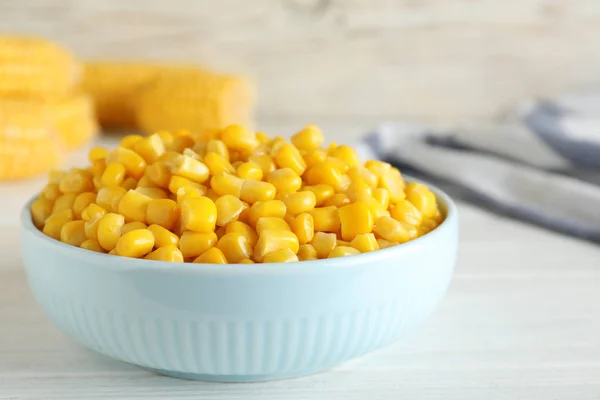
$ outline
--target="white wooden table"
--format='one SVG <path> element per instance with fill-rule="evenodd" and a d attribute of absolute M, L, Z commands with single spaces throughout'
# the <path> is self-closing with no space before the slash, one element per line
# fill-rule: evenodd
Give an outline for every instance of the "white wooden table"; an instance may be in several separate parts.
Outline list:
<path fill-rule="evenodd" d="M 422 328 L 390 347 L 328 372 L 305 378 L 256 384 L 221 384 L 187 381 L 159 376 L 96 354 L 79 346 L 52 326 L 36 305 L 27 287 L 19 253 L 18 214 L 21 205 L 41 184 L 42 180 L 0 186 L 0 399 L 185 399 L 189 398 L 278 400 L 295 399 L 462 399 L 559 399 L 600 400 L 600 247 L 543 231 L 517 222 L 495 216 L 461 203 L 461 242 L 457 268 L 449 292 L 433 316 Z M 332 140 L 342 138 L 341 129 L 330 131 Z M 83 160 L 82 152 L 73 157 L 72 162 Z M 348 131 L 352 137 L 357 129 Z"/>

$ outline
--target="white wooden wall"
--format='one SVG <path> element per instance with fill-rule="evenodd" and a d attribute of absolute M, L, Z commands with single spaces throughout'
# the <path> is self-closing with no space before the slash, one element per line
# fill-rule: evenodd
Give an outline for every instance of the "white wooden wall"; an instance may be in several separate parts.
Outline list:
<path fill-rule="evenodd" d="M 491 117 L 503 111 L 517 100 L 528 96 L 549 95 L 600 83 L 600 0 L 215 0 L 0 0 L 0 31 L 45 35 L 63 43 L 85 58 L 133 58 L 192 60 L 226 70 L 244 72 L 255 77 L 260 89 L 259 116 L 277 119 L 314 120 L 343 117 L 346 121 L 404 118 L 446 122 Z"/>

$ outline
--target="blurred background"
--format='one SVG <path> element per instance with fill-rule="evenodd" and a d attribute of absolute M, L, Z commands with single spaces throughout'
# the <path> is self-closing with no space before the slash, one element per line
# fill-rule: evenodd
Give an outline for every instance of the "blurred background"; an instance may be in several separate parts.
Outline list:
<path fill-rule="evenodd" d="M 222 71 L 245 74 L 254 77 L 258 90 L 257 125 L 298 127 L 308 123 L 343 127 L 353 134 L 384 120 L 401 119 L 445 125 L 463 121 L 486 120 L 501 114 L 523 98 L 554 95 L 600 82 L 600 47 L 597 39 L 600 32 L 600 2 L 593 0 L 256 0 L 197 1 L 193 0 L 148 1 L 139 0 L 21 0 L 0 2 L 0 31 L 13 34 L 33 34 L 57 41 L 81 59 L 133 59 L 195 62 Z"/>

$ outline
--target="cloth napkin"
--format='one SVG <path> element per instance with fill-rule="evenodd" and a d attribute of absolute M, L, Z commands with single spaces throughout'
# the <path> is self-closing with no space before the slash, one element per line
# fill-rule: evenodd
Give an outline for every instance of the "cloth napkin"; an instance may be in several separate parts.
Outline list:
<path fill-rule="evenodd" d="M 375 128 L 359 146 L 361 156 L 382 159 L 400 167 L 402 171 L 427 180 L 449 191 L 452 196 L 482 206 L 495 212 L 530 222 L 563 233 L 600 243 L 600 91 L 570 95 L 550 100 L 527 101 L 520 104 L 513 113 L 487 126 L 465 126 L 449 131 L 441 131 L 414 124 L 387 123 Z"/>

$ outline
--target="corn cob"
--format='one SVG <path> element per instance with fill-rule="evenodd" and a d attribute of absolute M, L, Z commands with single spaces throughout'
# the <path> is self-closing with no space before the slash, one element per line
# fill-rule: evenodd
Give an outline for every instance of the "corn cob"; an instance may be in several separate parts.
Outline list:
<path fill-rule="evenodd" d="M 18 179 L 34 176 L 56 167 L 62 159 L 62 150 L 61 141 L 57 134 L 52 128 L 52 121 L 47 107 L 42 104 L 28 102 L 3 100 L 0 104 L 0 180 Z"/>
<path fill-rule="evenodd" d="M 156 81 L 144 87 L 138 95 L 136 107 L 138 124 L 140 128 L 148 132 L 153 132 L 161 130 L 178 130 L 185 129 L 195 133 L 210 129 L 222 128 L 231 124 L 250 124 L 254 98 L 252 89 L 248 82 L 238 77 L 220 76 L 198 69 L 183 69 L 170 71 L 160 75 Z"/>
<path fill-rule="evenodd" d="M 68 149 L 73 149 L 82 145 L 88 141 L 94 136 L 98 129 L 97 123 L 95 118 L 93 105 L 89 96 L 82 94 L 75 94 L 49 105 L 51 109 L 51 117 L 55 127 L 60 135 L 64 145 Z"/>
<path fill-rule="evenodd" d="M 76 86 L 80 77 L 80 66 L 71 54 L 53 42 L 37 38 L 10 36 L 0 36 L 0 96 L 21 96 L 45 99 L 58 97 L 62 97 Z"/>
<path fill-rule="evenodd" d="M 109 62 L 94 61 L 86 64 L 81 89 L 91 95 L 94 101 L 99 122 L 101 126 L 109 128 L 136 128 L 136 121 L 134 107 L 135 95 L 141 88 L 154 80 L 165 67 L 148 63 L 126 62 Z"/>

